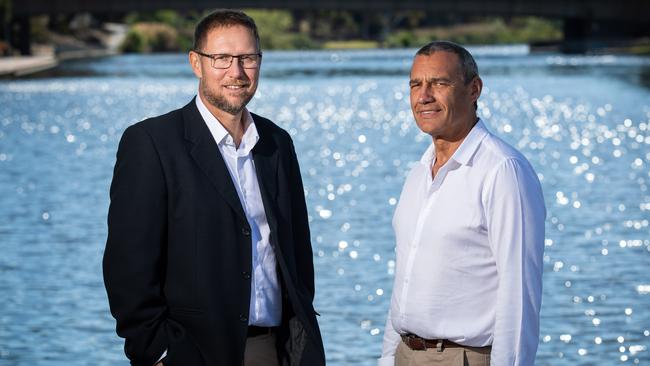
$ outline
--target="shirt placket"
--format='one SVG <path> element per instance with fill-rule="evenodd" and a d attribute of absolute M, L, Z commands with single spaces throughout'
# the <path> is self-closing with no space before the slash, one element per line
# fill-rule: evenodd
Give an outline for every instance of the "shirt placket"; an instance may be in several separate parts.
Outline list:
<path fill-rule="evenodd" d="M 246 187 L 247 183 L 247 177 L 245 169 L 245 164 L 249 154 L 241 154 L 237 149 L 231 136 L 228 136 L 226 140 L 226 147 L 229 153 L 228 154 L 234 162 L 237 185 L 241 194 L 242 208 L 246 214 L 247 217 L 251 217 L 251 213 L 248 204 L 249 200 L 247 196 L 249 193 Z M 258 264 L 258 254 L 256 249 L 252 247 L 252 263 L 253 267 L 251 273 L 251 295 L 254 303 L 253 314 L 251 314 L 251 320 L 259 319 L 261 306 L 260 305 L 260 297 L 257 291 L 259 287 L 257 284 L 258 278 L 256 275 Z M 256 244 L 253 239 L 252 246 Z M 254 223 L 249 222 L 250 226 Z"/>
<path fill-rule="evenodd" d="M 408 299 L 409 290 L 412 283 L 413 266 L 418 250 L 421 246 L 422 236 L 422 232 L 424 228 L 431 209 L 438 197 L 438 191 L 446 173 L 446 168 L 442 167 L 439 171 L 435 179 L 431 180 L 430 172 L 426 179 L 424 190 L 425 202 L 421 207 L 418 213 L 415 232 L 412 241 L 409 245 L 408 256 L 405 270 L 401 296 L 402 312 L 400 316 L 405 323 L 405 328 L 409 329 L 407 318 L 409 304 Z"/>
<path fill-rule="evenodd" d="M 253 292 L 255 295 L 255 306 L 256 318 L 259 319 L 262 306 L 263 296 L 261 296 L 262 284 L 257 282 L 261 281 L 262 262 L 260 259 L 264 257 L 258 246 L 257 237 L 253 235 L 252 245 L 253 261 L 253 277 L 255 285 Z M 248 207 L 248 202 L 251 202 L 253 198 L 250 196 L 254 194 L 252 190 L 254 188 L 246 178 L 253 178 L 245 173 L 247 172 L 252 173 L 251 160 L 249 157 L 250 152 L 246 154 L 238 157 L 238 168 L 241 172 L 240 189 Z M 254 221 L 255 217 L 254 212 L 247 210 L 248 216 Z M 252 221 L 251 225 L 259 226 L 257 222 L 253 222 Z"/>

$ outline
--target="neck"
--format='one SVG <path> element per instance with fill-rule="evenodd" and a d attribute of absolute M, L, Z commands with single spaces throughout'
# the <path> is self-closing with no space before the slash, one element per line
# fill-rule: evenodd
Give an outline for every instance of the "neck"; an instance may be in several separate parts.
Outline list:
<path fill-rule="evenodd" d="M 449 141 L 439 138 L 434 137 L 433 141 L 435 148 L 435 161 L 433 167 L 432 167 L 434 175 L 450 158 L 453 154 L 458 148 L 462 142 L 464 138 L 459 140 L 453 141 Z"/>
<path fill-rule="evenodd" d="M 432 136 L 435 149 L 436 157 L 433 168 L 432 166 L 433 175 L 447 162 L 462 143 L 471 130 L 478 121 L 478 117 L 474 116 L 472 118 L 473 123 L 464 124 L 464 127 L 449 137 L 437 136 Z"/>
<path fill-rule="evenodd" d="M 214 106 L 205 99 L 200 92 L 199 96 L 210 113 L 217 119 L 230 135 L 233 139 L 236 147 L 239 147 L 244 134 L 247 128 L 243 110 L 235 114 L 231 114 L 220 109 Z"/>

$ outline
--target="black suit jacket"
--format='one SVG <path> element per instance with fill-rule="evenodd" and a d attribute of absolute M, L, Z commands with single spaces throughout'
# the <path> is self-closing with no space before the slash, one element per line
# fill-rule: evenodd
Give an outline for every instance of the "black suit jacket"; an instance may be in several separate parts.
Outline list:
<path fill-rule="evenodd" d="M 126 129 L 120 141 L 110 194 L 111 202 L 108 217 L 108 238 L 103 262 L 104 278 L 112 314 L 117 319 L 117 334 L 125 339 L 125 352 L 132 365 L 152 366 L 166 349 L 165 366 L 241 365 L 245 348 L 250 298 L 252 261 L 251 231 L 226 165 L 212 136 L 193 100 L 183 108 L 136 124 Z M 266 214 L 270 228 L 270 242 L 276 256 L 283 295 L 283 320 L 278 332 L 278 353 L 282 365 L 324 365 L 322 340 L 312 304 L 314 293 L 313 261 L 302 181 L 292 141 L 288 133 L 265 118 L 253 115 L 260 138 L 252 152 Z"/>

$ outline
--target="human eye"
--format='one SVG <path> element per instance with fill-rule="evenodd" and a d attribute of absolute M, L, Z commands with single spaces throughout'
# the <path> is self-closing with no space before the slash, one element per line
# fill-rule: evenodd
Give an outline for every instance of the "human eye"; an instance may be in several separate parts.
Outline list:
<path fill-rule="evenodd" d="M 222 62 L 222 63 L 226 62 L 230 62 L 231 56 L 226 54 L 214 54 L 216 55 L 212 55 L 212 56 L 216 63 L 217 62 Z"/>
<path fill-rule="evenodd" d="M 255 54 L 246 54 L 239 56 L 240 60 L 240 61 L 244 67 L 249 68 L 254 68 L 258 66 L 260 58 L 259 55 Z"/>
<path fill-rule="evenodd" d="M 256 56 L 251 54 L 248 54 L 244 55 L 238 56 L 242 64 L 246 66 L 254 65 L 256 61 L 255 57 Z"/>

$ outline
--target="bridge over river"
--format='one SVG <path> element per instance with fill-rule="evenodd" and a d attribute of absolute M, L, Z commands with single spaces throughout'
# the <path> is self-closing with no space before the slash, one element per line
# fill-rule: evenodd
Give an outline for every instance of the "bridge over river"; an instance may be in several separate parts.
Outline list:
<path fill-rule="evenodd" d="M 143 12 L 167 9 L 182 11 L 201 10 L 216 8 L 250 8 L 283 9 L 298 11 L 323 10 L 343 10 L 381 13 L 389 17 L 393 12 L 412 10 L 426 11 L 430 14 L 441 13 L 458 16 L 536 16 L 563 20 L 565 50 L 577 52 L 585 51 L 594 29 L 600 28 L 602 33 L 606 33 L 610 36 L 635 37 L 650 35 L 650 23 L 647 18 L 650 13 L 650 1 L 644 0 L 498 0 L 433 0 L 429 1 L 415 0 L 377 0 L 373 1 L 343 0 L 310 1 L 300 0 L 247 0 L 243 1 L 227 0 L 223 1 L 195 0 L 111 0 L 98 1 L 94 0 L 4 0 L 10 4 L 4 7 L 0 4 L 0 22 L 9 21 L 0 28 L 5 29 L 5 38 L 10 38 L 13 45 L 20 49 L 22 53 L 29 53 L 30 44 L 29 33 L 29 20 L 31 16 L 47 14 L 51 15 L 70 14 L 85 12 L 96 15 L 117 16 L 134 11 Z"/>

